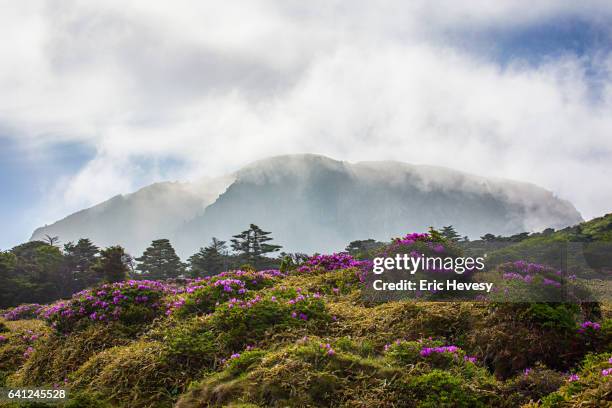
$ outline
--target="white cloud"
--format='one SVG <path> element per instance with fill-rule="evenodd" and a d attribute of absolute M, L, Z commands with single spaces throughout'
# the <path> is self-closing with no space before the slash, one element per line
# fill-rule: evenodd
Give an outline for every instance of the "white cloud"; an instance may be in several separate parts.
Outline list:
<path fill-rule="evenodd" d="M 312 152 L 349 160 L 392 159 L 444 165 L 480 174 L 520 179 L 540 184 L 571 200 L 588 218 L 610 210 L 612 146 L 612 83 L 610 74 L 612 58 L 605 54 L 592 62 L 603 72 L 596 100 L 592 95 L 585 60 L 569 55 L 535 66 L 517 63 L 503 69 L 494 61 L 454 46 L 445 35 L 456 32 L 518 27 L 568 15 L 597 20 L 612 17 L 612 6 L 603 1 L 582 2 L 448 1 L 435 7 L 429 2 L 224 2 L 178 1 L 174 2 L 76 1 L 33 1 L 6 4 L 0 14 L 0 33 L 5 40 L 0 45 L 0 127 L 12 130 L 12 136 L 36 144 L 78 140 L 94 146 L 99 154 L 71 179 L 58 183 L 59 211 L 71 211 L 163 177 L 192 177 L 234 170 L 244 163 L 274 154 Z M 182 174 L 159 172 L 145 174 L 133 158 L 173 158 L 188 163 Z"/>

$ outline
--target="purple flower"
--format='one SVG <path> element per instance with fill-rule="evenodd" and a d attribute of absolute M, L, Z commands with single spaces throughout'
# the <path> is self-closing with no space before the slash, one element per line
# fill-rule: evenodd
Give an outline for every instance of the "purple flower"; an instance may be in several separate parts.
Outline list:
<path fill-rule="evenodd" d="M 474 356 L 466 356 L 468 355 L 464 356 L 464 361 L 476 364 L 477 358 Z"/>
<path fill-rule="evenodd" d="M 599 330 L 601 327 L 600 323 L 589 321 L 584 321 L 580 326 L 578 330 L 578 333 L 585 333 L 588 329 L 595 331 Z"/>
<path fill-rule="evenodd" d="M 452 346 L 432 347 L 426 347 L 421 350 L 420 353 L 421 356 L 426 357 L 434 353 L 456 353 L 460 349 L 456 346 L 454 346 L 450 345 Z"/>
<path fill-rule="evenodd" d="M 577 381 L 581 378 L 576 374 L 572 374 L 568 377 L 568 381 L 571 382 Z"/>

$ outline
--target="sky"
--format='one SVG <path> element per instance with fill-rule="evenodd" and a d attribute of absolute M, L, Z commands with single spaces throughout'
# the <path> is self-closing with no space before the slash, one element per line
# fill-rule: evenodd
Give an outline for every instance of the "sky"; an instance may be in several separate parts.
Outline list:
<path fill-rule="evenodd" d="M 436 164 L 486 176 L 510 178 L 535 183 L 572 202 L 586 219 L 612 212 L 612 3 L 605 1 L 397 1 L 243 1 L 221 2 L 176 0 L 172 2 L 130 1 L 0 0 L 0 85 L 0 250 L 27 240 L 35 227 L 50 223 L 80 209 L 160 180 L 189 180 L 226 173 L 260 158 L 287 153 L 317 153 L 343 160 L 398 160 L 418 164 Z"/>

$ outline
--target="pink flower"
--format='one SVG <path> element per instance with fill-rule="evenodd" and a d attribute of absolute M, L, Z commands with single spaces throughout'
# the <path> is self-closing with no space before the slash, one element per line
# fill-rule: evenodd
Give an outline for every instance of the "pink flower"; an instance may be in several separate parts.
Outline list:
<path fill-rule="evenodd" d="M 475 364 L 477 360 L 476 357 L 472 356 L 466 356 L 468 355 L 464 356 L 464 361 L 468 362 L 473 363 Z"/>

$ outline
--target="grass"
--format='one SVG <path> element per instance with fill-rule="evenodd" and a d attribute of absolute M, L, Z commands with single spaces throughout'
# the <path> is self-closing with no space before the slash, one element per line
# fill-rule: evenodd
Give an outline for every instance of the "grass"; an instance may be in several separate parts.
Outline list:
<path fill-rule="evenodd" d="M 565 315 L 553 308 L 534 311 L 524 304 L 506 308 L 484 303 L 421 302 L 399 301 L 375 304 L 364 301 L 354 269 L 290 276 L 256 292 L 263 300 L 248 309 L 229 308 L 226 303 L 218 304 L 210 314 L 161 317 L 145 325 L 130 326 L 118 323 L 94 323 L 68 334 L 56 333 L 40 320 L 4 321 L 6 341 L 0 343 L 0 380 L 7 386 L 49 386 L 62 383 L 71 388 L 72 400 L 66 407 L 178 407 L 220 406 L 243 407 L 294 406 L 460 407 L 497 406 L 501 407 L 528 406 L 559 407 L 567 405 L 595 406 L 593 401 L 611 401 L 610 381 L 600 374 L 611 356 L 612 304 L 602 303 L 600 321 L 603 325 L 596 341 L 588 342 L 560 324 Z M 461 347 L 461 354 L 447 356 L 449 364 L 441 365 L 424 357 L 416 360 L 392 358 L 385 346 L 399 339 L 406 341 L 433 341 Z M 322 294 L 321 299 L 304 302 L 309 318 L 305 321 L 289 317 L 290 308 L 272 300 L 272 296 L 291 298 L 297 293 Z M 577 384 L 567 382 L 567 372 L 580 373 L 581 380 Z M 476 364 L 463 360 L 463 354 L 477 357 Z M 23 338 L 37 332 L 40 337 L 32 341 Z M 23 356 L 28 347 L 34 348 L 28 356 Z M 527 376 L 522 372 L 527 368 L 533 369 Z M 578 310 L 577 322 L 584 318 Z"/>

